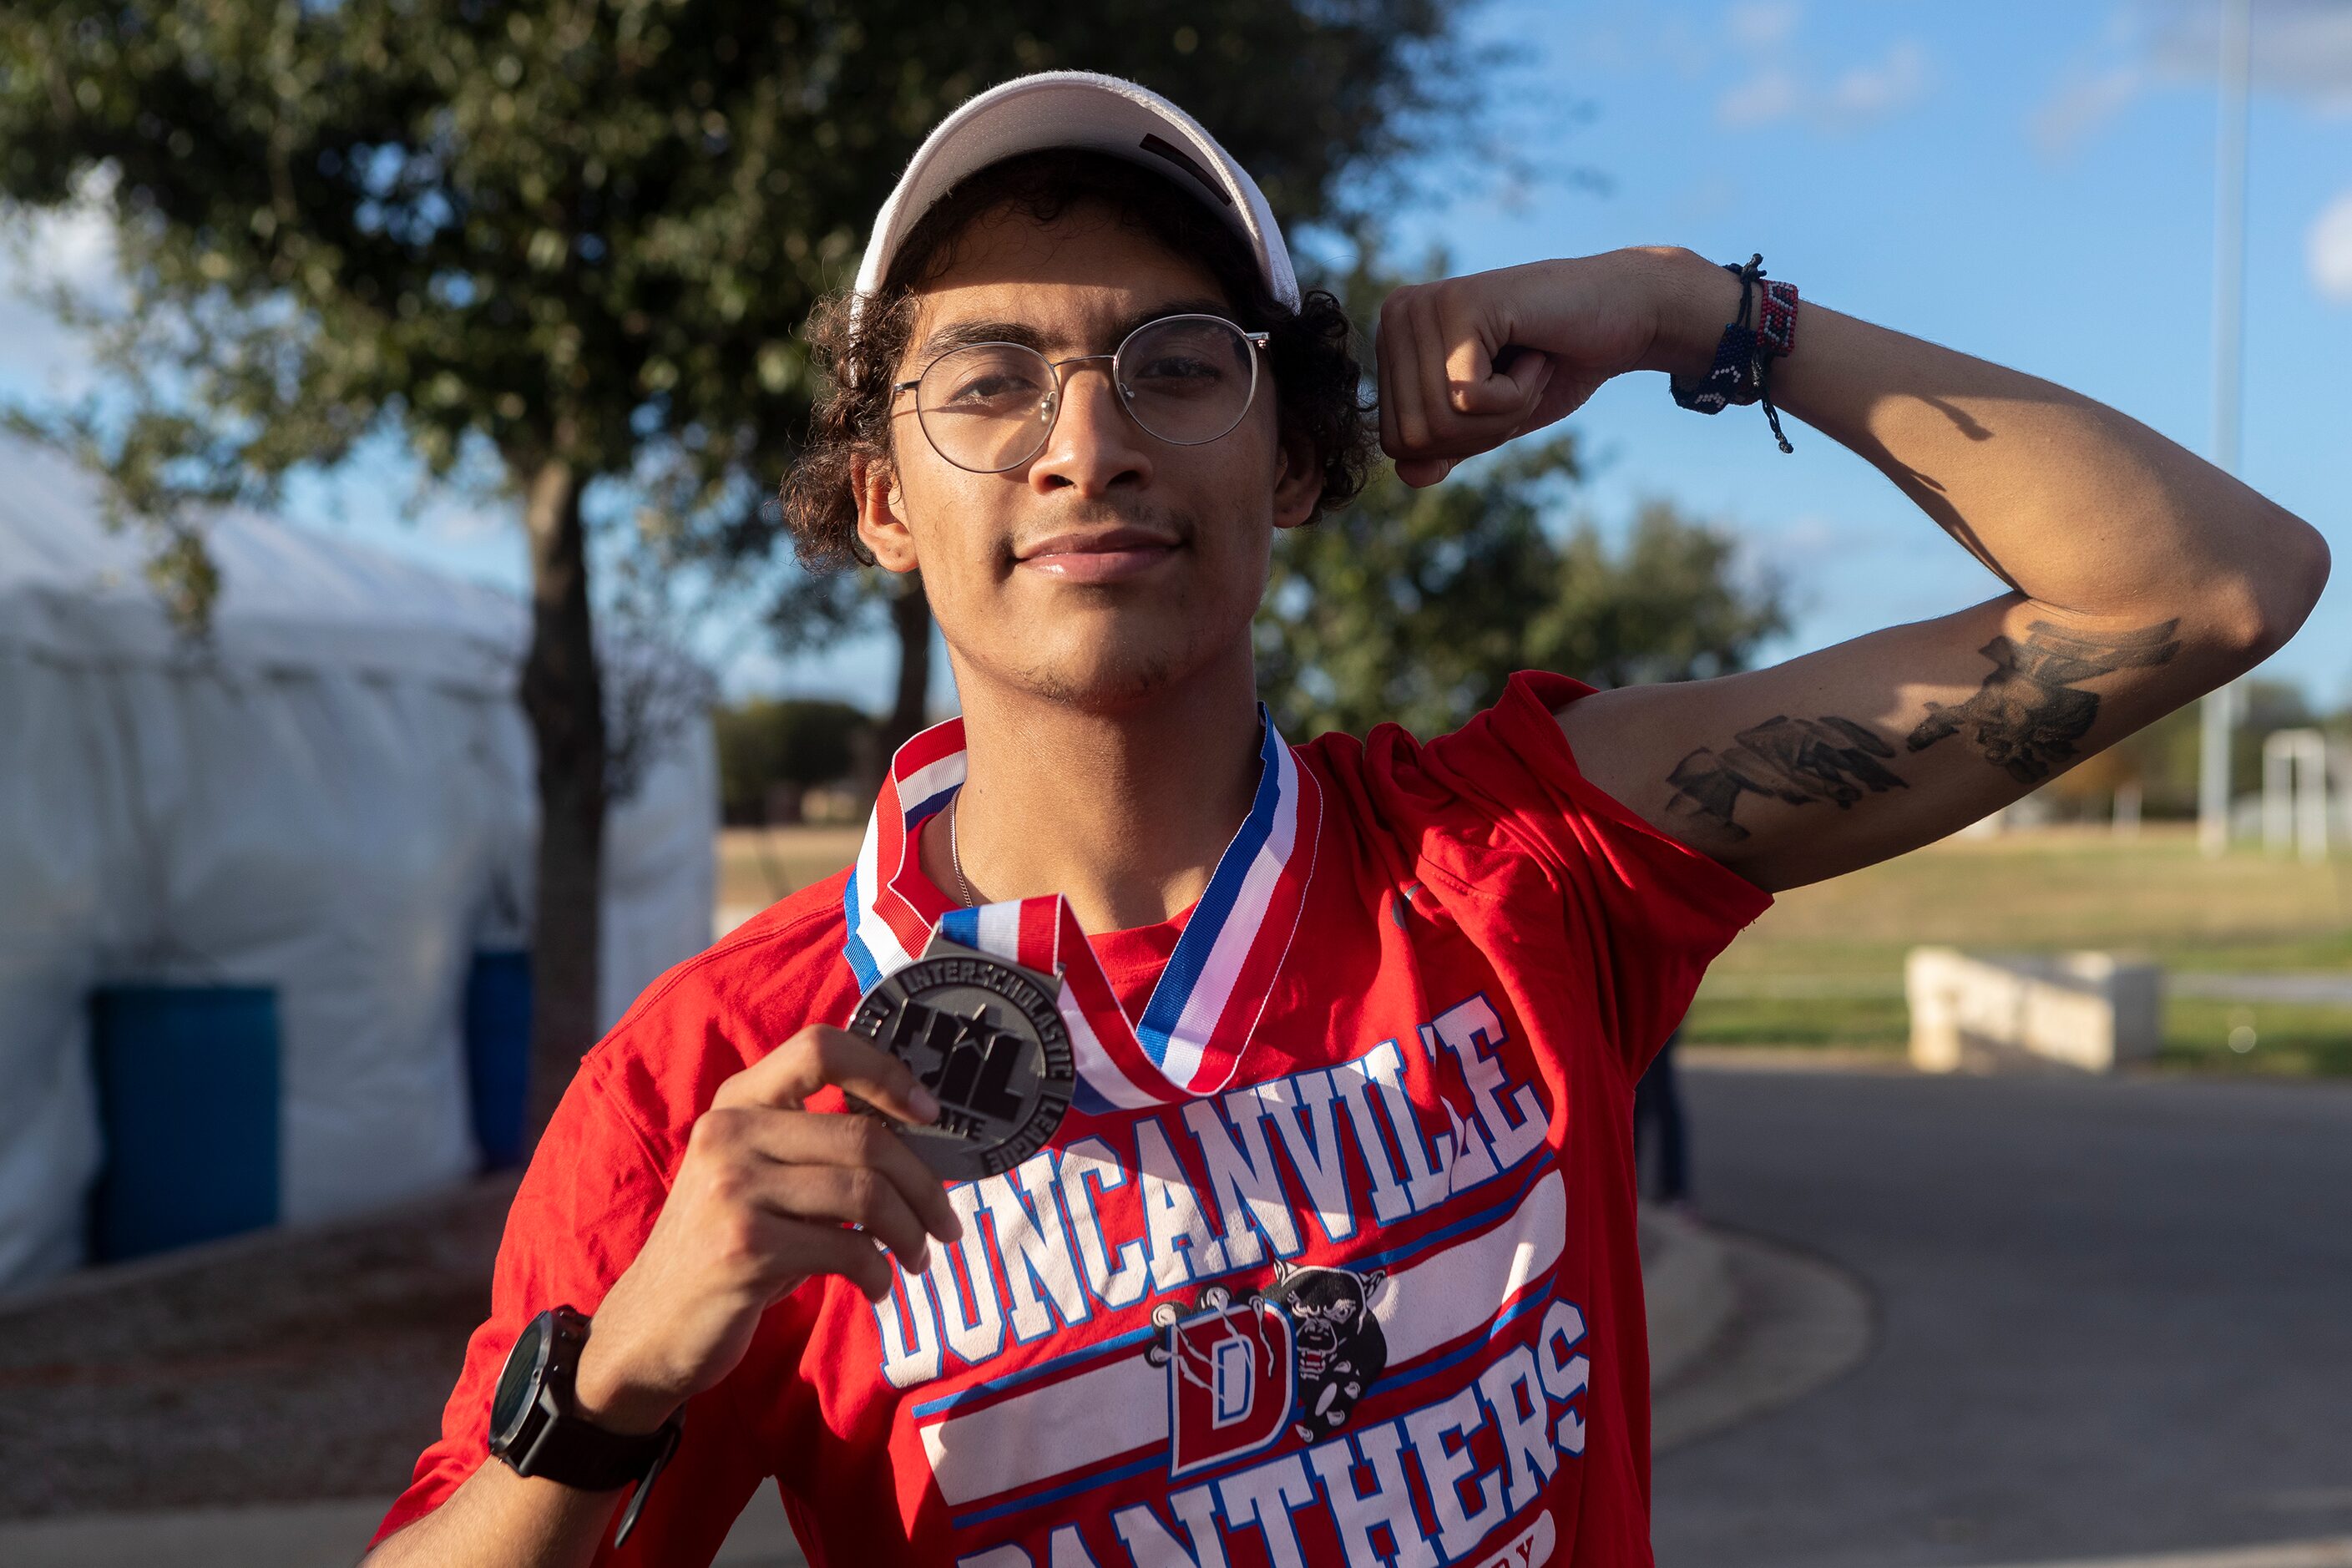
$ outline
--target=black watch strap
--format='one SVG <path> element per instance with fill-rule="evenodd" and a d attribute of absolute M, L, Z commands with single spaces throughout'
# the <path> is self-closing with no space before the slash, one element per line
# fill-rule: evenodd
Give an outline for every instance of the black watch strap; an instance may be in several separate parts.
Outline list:
<path fill-rule="evenodd" d="M 625 1540 L 654 1482 L 677 1447 L 682 1426 L 677 1415 L 653 1434 L 621 1434 L 604 1429 L 577 1412 L 573 1379 L 591 1323 L 586 1316 L 565 1305 L 540 1314 L 519 1339 L 501 1383 L 500 1402 L 512 1391 L 512 1407 L 504 1411 L 494 1402 L 491 1452 L 521 1476 L 544 1479 L 584 1491 L 606 1491 L 637 1484 L 622 1519 L 616 1541 Z"/>
<path fill-rule="evenodd" d="M 547 1422 L 526 1455 L 514 1463 L 519 1474 L 543 1477 L 580 1489 L 596 1491 L 614 1489 L 646 1479 L 676 1440 L 675 1422 L 649 1435 L 625 1435 L 608 1431 L 576 1415 L 563 1414 Z"/>

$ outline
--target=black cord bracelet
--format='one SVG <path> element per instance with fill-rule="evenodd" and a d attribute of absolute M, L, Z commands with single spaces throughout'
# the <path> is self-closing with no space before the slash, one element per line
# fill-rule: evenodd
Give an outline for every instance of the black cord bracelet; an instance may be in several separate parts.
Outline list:
<path fill-rule="evenodd" d="M 1670 391 L 1677 405 L 1712 416 L 1725 408 L 1760 403 L 1781 452 L 1792 453 L 1769 391 L 1771 363 L 1793 351 L 1799 292 L 1793 284 L 1766 280 L 1759 252 L 1744 266 L 1724 265 L 1742 283 L 1738 317 L 1724 329 L 1708 372 L 1696 383 L 1670 377 Z"/>

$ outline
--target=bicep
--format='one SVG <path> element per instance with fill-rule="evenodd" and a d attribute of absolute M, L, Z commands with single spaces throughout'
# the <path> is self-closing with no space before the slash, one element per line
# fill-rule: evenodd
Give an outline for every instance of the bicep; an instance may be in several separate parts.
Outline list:
<path fill-rule="evenodd" d="M 1895 626 L 1765 669 L 1701 681 L 1600 692 L 1559 712 L 1583 773 L 1655 826 L 1770 890 L 1793 887 L 1870 864 L 1941 837 L 1999 808 L 2218 683 L 2231 672 L 2225 656 L 2184 638 L 2178 620 L 2084 616 L 2011 595 L 1934 620 Z"/>

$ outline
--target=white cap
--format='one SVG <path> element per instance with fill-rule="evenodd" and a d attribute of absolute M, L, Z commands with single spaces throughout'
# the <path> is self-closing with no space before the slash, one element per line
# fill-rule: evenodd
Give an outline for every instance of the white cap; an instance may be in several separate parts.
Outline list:
<path fill-rule="evenodd" d="M 1285 241 L 1258 185 L 1206 130 L 1167 99 L 1133 82 L 1097 73 L 1056 70 L 1013 79 L 972 98 L 941 121 L 918 150 L 877 216 L 854 287 L 861 299 L 877 292 L 899 248 L 924 214 L 965 177 L 992 163 L 1028 152 L 1068 148 L 1102 152 L 1155 170 L 1196 194 L 1247 243 L 1273 298 L 1296 310 L 1301 296 Z"/>

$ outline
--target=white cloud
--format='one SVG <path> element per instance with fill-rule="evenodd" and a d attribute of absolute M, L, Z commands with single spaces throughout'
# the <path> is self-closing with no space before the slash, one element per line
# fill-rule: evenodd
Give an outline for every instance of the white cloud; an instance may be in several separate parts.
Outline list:
<path fill-rule="evenodd" d="M 2153 74 L 2148 66 L 2135 62 L 2114 66 L 2072 80 L 2033 115 L 2032 127 L 2035 140 L 2048 151 L 2060 153 L 2126 108 L 2147 89 Z"/>
<path fill-rule="evenodd" d="M 1827 103 L 1832 116 L 1842 121 L 1877 119 L 1908 107 L 1923 97 L 1929 84 L 1926 53 L 1915 41 L 1904 40 L 1893 45 L 1885 59 L 1875 65 L 1851 68 L 1839 78 L 1828 95 Z"/>
<path fill-rule="evenodd" d="M 1826 83 L 1810 79 L 1777 58 L 1777 49 L 1766 49 L 1748 75 L 1720 97 L 1716 107 L 1718 122 L 1729 129 L 1753 129 L 1798 119 L 1830 132 L 1850 131 L 1906 110 L 1924 99 L 1933 84 L 1927 52 L 1914 40 L 1898 40 L 1877 61 L 1852 66 Z"/>
<path fill-rule="evenodd" d="M 2099 60 L 2073 75 L 2034 117 L 2037 136 L 2048 146 L 2060 149 L 2107 121 L 2145 93 L 2165 86 L 2194 85 L 2210 90 L 2218 72 L 2222 0 L 2125 0 L 2101 45 Z M 2327 112 L 2352 112 L 2352 5 L 2341 0 L 2252 0 L 2251 72 L 2255 88 L 2309 102 Z"/>
<path fill-rule="evenodd" d="M 2352 190 L 2347 190 L 2328 204 L 2315 221 L 2308 235 L 2307 256 L 2313 283 L 2324 299 L 2352 304 Z"/>
<path fill-rule="evenodd" d="M 1726 16 L 1727 29 L 1735 40 L 1749 48 L 1768 48 L 1784 43 L 1794 31 L 1802 11 L 1792 0 L 1741 0 L 1730 6 Z"/>
<path fill-rule="evenodd" d="M 2256 84 L 2339 110 L 2352 110 L 2352 7 L 2340 0 L 2252 0 L 2251 70 Z M 2138 0 L 2141 6 L 2158 14 L 2152 53 L 2158 68 L 2180 76 L 2210 79 L 2217 67 L 2221 13 L 2217 0 Z"/>
<path fill-rule="evenodd" d="M 1792 74 L 1778 67 L 1766 67 L 1723 94 L 1717 104 L 1718 122 L 1730 129 L 1753 129 L 1792 118 L 1803 106 L 1803 94 Z"/>

